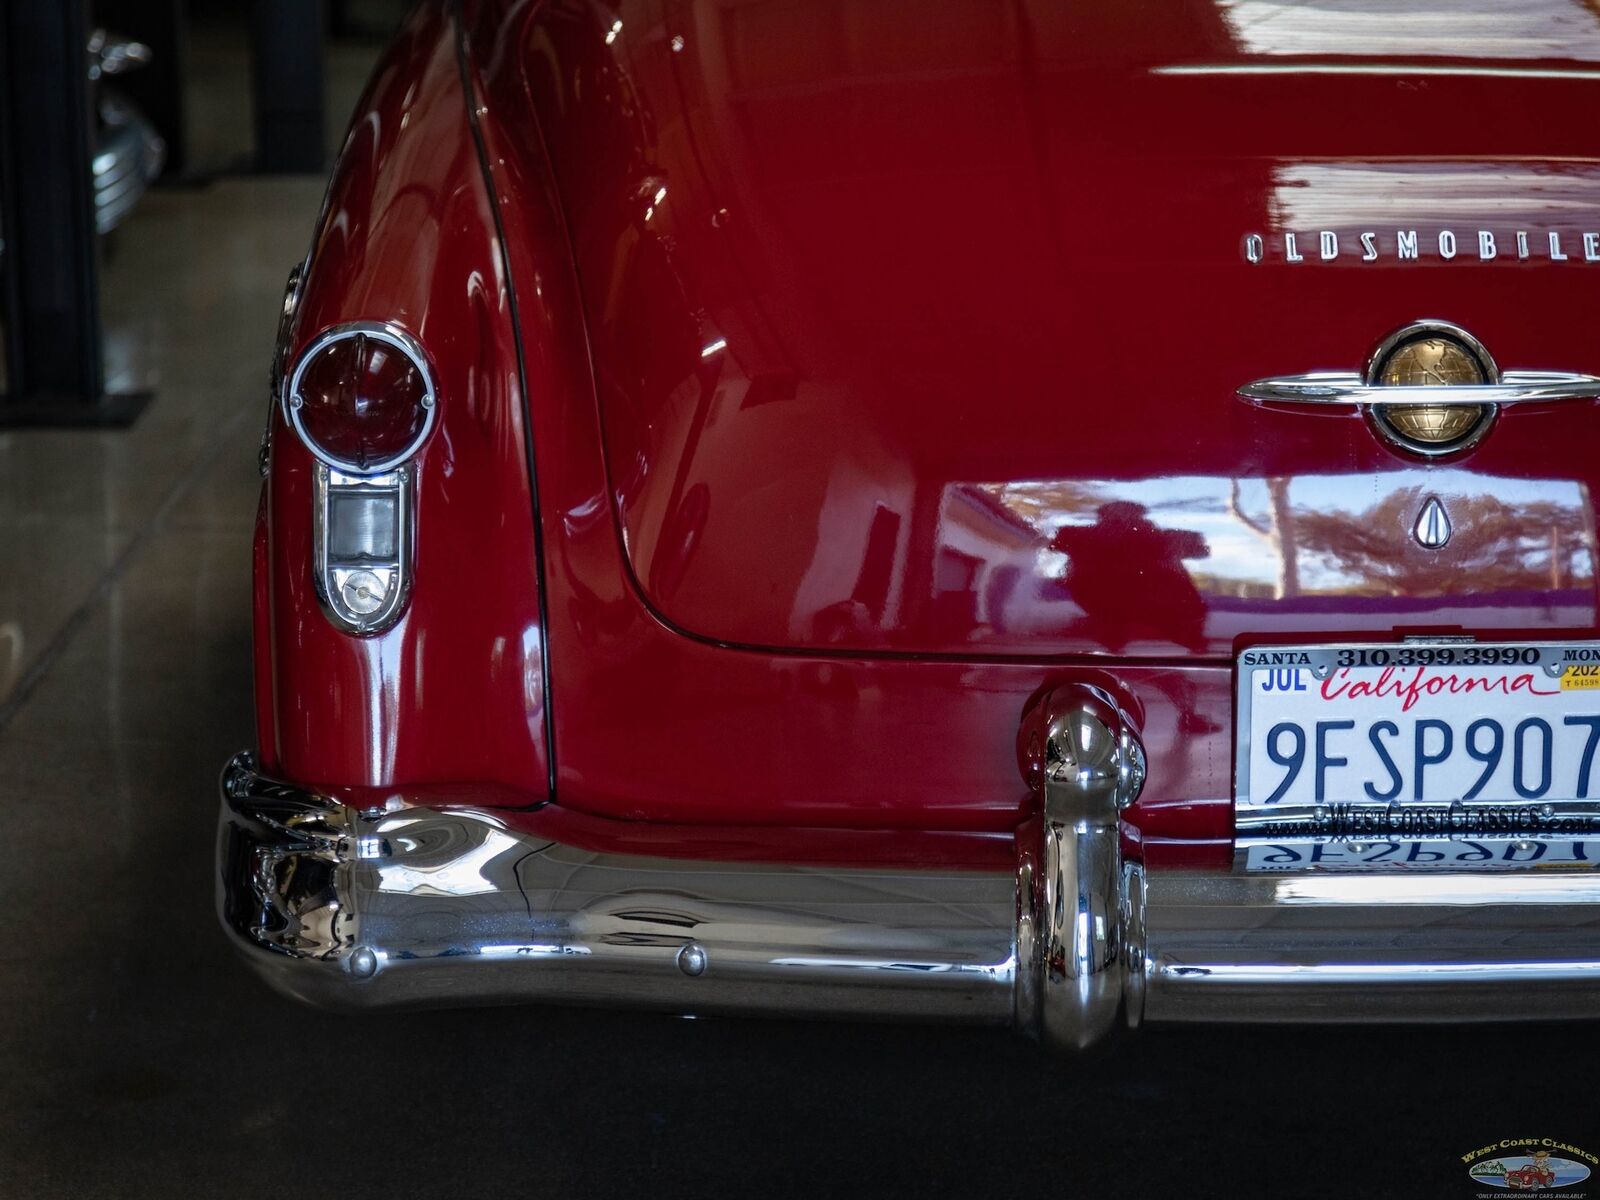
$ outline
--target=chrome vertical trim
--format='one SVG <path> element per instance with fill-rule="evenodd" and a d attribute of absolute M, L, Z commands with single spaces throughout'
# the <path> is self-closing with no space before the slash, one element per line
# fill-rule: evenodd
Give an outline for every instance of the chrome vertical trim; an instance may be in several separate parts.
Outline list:
<path fill-rule="evenodd" d="M 258 451 L 258 472 L 265 479 L 270 471 L 272 443 L 273 417 L 283 391 L 285 361 L 292 324 L 300 301 L 305 263 L 295 264 L 288 274 L 282 299 L 273 353 L 269 370 L 269 388 L 268 409 Z"/>

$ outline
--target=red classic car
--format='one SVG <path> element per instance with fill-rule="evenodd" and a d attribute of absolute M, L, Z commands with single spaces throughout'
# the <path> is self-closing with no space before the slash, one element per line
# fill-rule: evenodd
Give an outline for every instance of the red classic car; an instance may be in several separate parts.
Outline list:
<path fill-rule="evenodd" d="M 1013 1024 L 1071 1048 L 1138 1021 L 1468 1020 L 1589 1016 L 1600 993 L 1597 551 L 1600 241 L 1600 20 L 1579 4 L 1451 1 L 1372 8 L 1202 0 L 1152 4 L 875 0 L 423 0 L 385 54 L 351 125 L 308 256 L 291 280 L 278 344 L 254 553 L 257 750 L 226 765 L 218 863 L 222 924 L 270 983 L 313 1003 L 358 1007 L 535 1001 Z"/>
<path fill-rule="evenodd" d="M 1505 1185 L 1512 1190 L 1537 1190 L 1553 1187 L 1555 1179 L 1554 1173 L 1547 1164 L 1528 1163 L 1521 1167 L 1508 1171 L 1505 1176 Z"/>

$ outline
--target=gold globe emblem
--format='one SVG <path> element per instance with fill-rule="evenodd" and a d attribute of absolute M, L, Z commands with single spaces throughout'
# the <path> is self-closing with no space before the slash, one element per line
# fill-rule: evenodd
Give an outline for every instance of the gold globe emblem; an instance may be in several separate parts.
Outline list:
<path fill-rule="evenodd" d="M 1493 368 L 1461 339 L 1445 333 L 1429 332 L 1400 341 L 1377 359 L 1369 376 L 1370 384 L 1387 387 L 1449 387 L 1492 383 Z M 1484 429 L 1493 415 L 1493 407 L 1477 403 L 1449 403 L 1442 400 L 1438 403 L 1406 404 L 1378 404 L 1371 409 L 1375 422 L 1389 438 L 1423 454 L 1442 454 L 1464 446 Z"/>

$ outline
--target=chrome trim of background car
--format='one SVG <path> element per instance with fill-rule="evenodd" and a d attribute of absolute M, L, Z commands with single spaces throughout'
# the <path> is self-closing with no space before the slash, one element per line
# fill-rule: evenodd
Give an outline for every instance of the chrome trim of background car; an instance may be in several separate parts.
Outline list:
<path fill-rule="evenodd" d="M 1117 716 L 1087 712 L 1105 728 L 1078 737 L 1058 722 L 1073 756 L 1057 775 L 1042 838 L 1037 820 L 1020 830 L 1016 871 L 852 867 L 686 860 L 593 851 L 520 830 L 493 810 L 412 806 L 397 796 L 381 809 L 358 811 L 331 798 L 259 776 L 248 753 L 231 759 L 222 777 L 218 901 L 223 926 L 259 974 L 279 990 L 309 1003 L 348 1009 L 531 1002 L 606 1004 L 662 1010 L 1015 1024 L 1062 1048 L 1082 1048 L 1110 1029 L 1121 1006 L 1128 1024 L 1201 1021 L 1318 1022 L 1474 1021 L 1592 1017 L 1600 1004 L 1600 872 L 1582 864 L 1541 870 L 1155 871 L 1121 863 L 1106 823 L 1137 785 Z"/>
<path fill-rule="evenodd" d="M 393 470 L 410 459 L 427 439 L 437 420 L 437 392 L 432 371 L 420 344 L 399 326 L 389 322 L 358 321 L 338 325 L 325 330 L 302 350 L 282 394 L 282 404 L 285 418 L 301 441 L 316 458 L 334 470 L 353 475 L 379 475 Z M 356 337 L 370 338 L 394 347 L 407 357 L 418 372 L 425 390 L 421 403 L 424 413 L 423 427 L 402 451 L 382 461 L 365 466 L 343 461 L 328 454 L 307 435 L 300 418 L 299 388 L 305 369 L 320 351 L 337 342 Z"/>
<path fill-rule="evenodd" d="M 110 33 L 104 27 L 98 27 L 91 32 L 87 47 L 89 60 L 88 77 L 92 80 L 123 74 L 133 69 L 149 65 L 155 58 L 149 45 Z"/>
<path fill-rule="evenodd" d="M 97 99 L 98 121 L 95 152 L 91 161 L 94 190 L 96 230 L 102 235 L 110 232 L 128 216 L 150 185 L 160 174 L 166 160 L 166 145 L 149 121 L 130 103 L 112 91 L 103 91 Z"/>

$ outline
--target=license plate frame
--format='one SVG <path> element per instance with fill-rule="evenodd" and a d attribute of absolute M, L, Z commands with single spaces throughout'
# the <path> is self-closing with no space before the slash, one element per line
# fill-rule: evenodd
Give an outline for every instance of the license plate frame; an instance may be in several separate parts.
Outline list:
<path fill-rule="evenodd" d="M 1414 672 L 1416 667 L 1521 669 L 1549 682 L 1563 681 L 1574 667 L 1593 676 L 1593 682 L 1570 690 L 1593 691 L 1595 712 L 1600 713 L 1600 640 L 1496 641 L 1443 637 L 1408 639 L 1402 642 L 1346 642 L 1299 645 L 1256 645 L 1242 649 L 1235 658 L 1234 812 L 1237 834 L 1243 836 L 1370 836 L 1388 834 L 1418 837 L 1484 835 L 1565 835 L 1600 833 L 1600 758 L 1588 799 L 1558 793 L 1532 800 L 1470 802 L 1425 796 L 1419 802 L 1403 791 L 1401 799 L 1376 801 L 1346 796 L 1340 803 L 1262 802 L 1271 785 L 1252 793 L 1252 727 L 1256 703 L 1253 685 L 1258 671 L 1300 670 L 1320 681 L 1345 666 L 1369 673 L 1388 667 Z"/>

